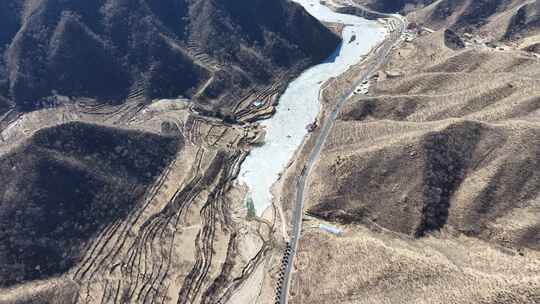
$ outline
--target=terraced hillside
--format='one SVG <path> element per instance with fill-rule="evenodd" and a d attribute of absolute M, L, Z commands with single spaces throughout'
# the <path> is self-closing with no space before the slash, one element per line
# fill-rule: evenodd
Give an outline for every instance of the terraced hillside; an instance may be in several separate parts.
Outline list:
<path fill-rule="evenodd" d="M 2 246 L 0 252 L 0 286 L 4 287 L 32 280 L 48 278 L 66 272 L 81 260 L 86 243 L 110 223 L 123 219 L 136 207 L 140 198 L 168 164 L 181 146 L 177 139 L 142 133 L 128 132 L 79 123 L 70 123 L 40 131 L 15 150 L 1 158 L 0 219 Z"/>
<path fill-rule="evenodd" d="M 285 0 L 273 1 L 259 1 L 174 0 L 158 1 L 148 0 L 108 1 L 12 0 L 2 2 L 0 9 L 2 32 L 0 36 L 0 94 L 11 106 L 23 111 L 52 106 L 66 101 L 58 96 L 67 96 L 73 99 L 87 97 L 110 103 L 123 103 L 127 98 L 142 102 L 157 98 L 174 98 L 181 95 L 199 102 L 200 106 L 213 111 L 231 112 L 242 97 L 252 90 L 258 90 L 273 84 L 286 72 L 291 77 L 310 64 L 323 60 L 333 51 L 340 39 L 306 13 L 302 8 Z"/>
<path fill-rule="evenodd" d="M 326 59 L 341 41 L 337 35 L 290 1 L 152 0 L 13 0 L 0 2 L 0 201 L 0 304 L 73 303 L 254 303 L 257 298 L 270 299 L 278 264 L 272 261 L 281 253 L 274 229 L 280 219 L 270 215 L 263 219 L 248 217 L 243 201 L 246 191 L 235 183 L 240 163 L 263 133 L 257 125 L 236 123 L 253 121 L 271 114 L 278 97 L 289 81 L 305 68 Z"/>
<path fill-rule="evenodd" d="M 242 190 L 233 186 L 239 163 L 246 155 L 247 145 L 257 138 L 256 128 L 226 125 L 221 120 L 208 118 L 192 112 L 187 101 L 163 100 L 138 110 L 104 106 L 93 108 L 61 107 L 24 114 L 2 133 L 1 165 L 2 177 L 0 219 L 2 245 L 0 249 L 0 303 L 227 303 L 235 303 L 234 297 L 252 297 L 254 293 L 266 292 L 264 288 L 244 290 L 245 282 L 254 278 L 257 284 L 268 284 L 261 272 L 272 271 L 274 264 L 270 263 L 275 245 L 272 221 L 247 219 Z"/>

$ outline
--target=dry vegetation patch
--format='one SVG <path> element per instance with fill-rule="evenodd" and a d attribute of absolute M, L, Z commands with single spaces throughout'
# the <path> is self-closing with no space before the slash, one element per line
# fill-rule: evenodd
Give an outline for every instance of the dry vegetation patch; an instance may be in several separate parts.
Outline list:
<path fill-rule="evenodd" d="M 311 175 L 306 213 L 348 228 L 344 237 L 332 236 L 306 227 L 302 236 L 292 299 L 293 303 L 534 303 L 539 301 L 540 200 L 539 179 L 536 168 L 540 161 L 539 84 L 540 61 L 528 52 L 464 45 L 458 41 L 468 26 L 489 29 L 500 12 L 510 13 L 520 8 L 516 1 L 486 8 L 486 0 L 472 5 L 470 1 L 462 1 L 446 8 L 456 15 L 448 24 L 437 23 L 441 30 L 423 34 L 394 51 L 376 79 L 372 79 L 369 96 L 353 96 L 343 108 Z M 424 19 L 428 11 L 442 13 L 442 7 L 449 1 L 436 1 L 416 14 Z M 459 10 L 467 4 L 476 10 L 466 13 Z M 475 20 L 473 14 L 482 11 L 484 20 Z M 455 32 L 444 32 L 447 25 L 452 25 Z M 497 22 L 510 20 L 503 14 Z"/>

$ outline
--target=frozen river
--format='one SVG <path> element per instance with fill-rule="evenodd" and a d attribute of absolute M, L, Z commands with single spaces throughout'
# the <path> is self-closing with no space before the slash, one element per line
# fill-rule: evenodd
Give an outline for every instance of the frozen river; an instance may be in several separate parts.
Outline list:
<path fill-rule="evenodd" d="M 385 28 L 377 22 L 350 15 L 335 13 L 327 7 L 320 4 L 318 0 L 293 0 L 303 6 L 309 13 L 320 21 L 342 23 L 347 25 L 343 31 L 343 43 L 326 61 L 307 70 L 291 83 L 280 98 L 275 116 L 261 122 L 267 132 L 264 145 L 253 149 L 242 165 L 239 178 L 240 182 L 246 184 L 249 189 L 248 197 L 252 198 L 259 217 L 271 203 L 272 197 L 270 192 L 271 186 L 275 183 L 307 133 L 306 125 L 314 122 L 320 110 L 320 104 L 318 99 L 321 86 L 329 79 L 343 73 L 351 66 L 357 63 L 375 46 L 384 39 L 386 32 Z M 349 43 L 355 34 L 356 38 L 353 42 Z"/>

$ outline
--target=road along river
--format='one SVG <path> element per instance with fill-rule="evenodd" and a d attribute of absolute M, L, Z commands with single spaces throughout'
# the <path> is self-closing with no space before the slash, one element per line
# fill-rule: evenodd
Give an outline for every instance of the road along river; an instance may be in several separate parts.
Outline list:
<path fill-rule="evenodd" d="M 370 50 L 384 40 L 387 31 L 380 23 L 355 16 L 337 13 L 315 0 L 293 0 L 301 5 L 313 16 L 323 22 L 341 23 L 346 25 L 342 32 L 343 42 L 326 61 L 307 70 L 292 82 L 281 96 L 274 116 L 260 123 L 266 130 L 265 144 L 253 149 L 242 165 L 239 177 L 239 181 L 246 184 L 249 188 L 248 197 L 253 200 L 257 214 L 259 217 L 272 202 L 271 186 L 276 182 L 290 160 L 308 132 L 306 126 L 314 122 L 321 108 L 319 101 L 319 93 L 323 84 L 329 79 L 340 75 L 353 65 L 357 64 Z"/>

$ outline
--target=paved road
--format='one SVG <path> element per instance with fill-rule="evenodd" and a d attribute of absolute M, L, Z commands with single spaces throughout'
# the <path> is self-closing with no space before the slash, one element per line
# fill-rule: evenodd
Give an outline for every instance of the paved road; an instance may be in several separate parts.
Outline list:
<path fill-rule="evenodd" d="M 369 58 L 363 77 L 353 86 L 352 91 L 345 94 L 339 99 L 335 108 L 323 125 L 316 139 L 316 143 L 310 154 L 304 169 L 297 180 L 297 186 L 296 199 L 293 214 L 293 227 L 292 236 L 290 242 L 292 250 L 287 263 L 283 279 L 283 283 L 278 303 L 282 304 L 286 304 L 288 301 L 289 290 L 294 259 L 301 231 L 302 225 L 303 208 L 307 183 L 309 174 L 320 154 L 323 146 L 329 134 L 342 107 L 351 96 L 358 85 L 369 78 L 383 64 L 391 50 L 395 46 L 400 42 L 400 37 L 406 28 L 407 23 L 404 17 L 396 15 L 382 14 L 389 18 L 397 19 L 398 28 L 392 33 L 389 36 Z"/>

